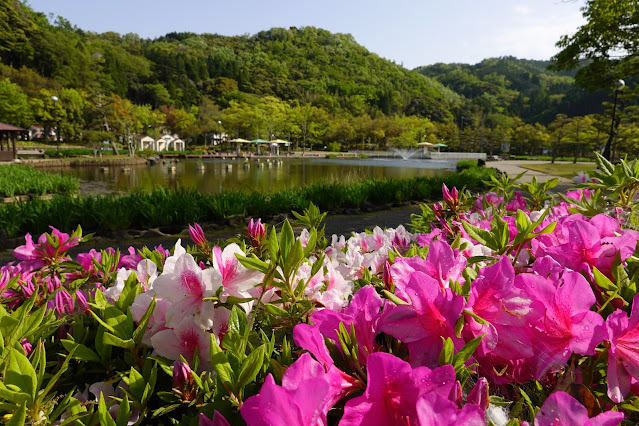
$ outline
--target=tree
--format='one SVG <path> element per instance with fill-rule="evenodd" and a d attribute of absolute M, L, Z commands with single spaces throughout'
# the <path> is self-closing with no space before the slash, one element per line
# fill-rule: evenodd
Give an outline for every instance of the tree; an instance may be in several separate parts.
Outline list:
<path fill-rule="evenodd" d="M 33 116 L 32 109 L 28 102 L 28 98 L 17 85 L 12 83 L 9 79 L 0 80 L 0 121 L 23 127 L 27 127 L 32 124 Z"/>
<path fill-rule="evenodd" d="M 562 141 L 567 137 L 569 130 L 567 126 L 570 120 L 565 114 L 557 114 L 556 118 L 548 127 L 548 128 L 552 135 L 552 140 L 556 140 L 556 143 L 551 143 L 551 148 L 552 164 L 559 155 L 562 146 Z"/>
<path fill-rule="evenodd" d="M 639 52 L 639 8 L 635 0 L 588 0 L 582 11 L 587 23 L 579 28 L 573 36 L 564 35 L 556 45 L 562 50 L 552 58 L 553 62 L 552 68 L 557 71 L 578 69 L 575 78 L 578 84 L 592 91 L 599 89 L 611 89 L 617 80 L 628 78 L 637 74 L 638 68 L 637 56 Z"/>
<path fill-rule="evenodd" d="M 50 91 L 46 89 L 41 89 L 38 97 L 32 98 L 29 99 L 35 118 L 44 128 L 45 141 L 48 142 L 51 127 L 66 119 L 66 111 L 62 102 L 53 100 L 54 94 Z"/>

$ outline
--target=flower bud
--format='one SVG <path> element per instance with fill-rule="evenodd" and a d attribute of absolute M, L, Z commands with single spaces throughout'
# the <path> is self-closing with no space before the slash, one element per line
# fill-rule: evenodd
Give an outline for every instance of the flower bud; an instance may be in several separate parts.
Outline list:
<path fill-rule="evenodd" d="M 90 310 L 90 308 L 88 304 L 87 299 L 83 292 L 79 291 L 81 290 L 76 290 L 76 301 L 78 309 L 78 310 L 81 314 L 85 314 L 86 313 Z"/>
<path fill-rule="evenodd" d="M 480 377 L 474 387 L 467 397 L 467 403 L 477 405 L 484 411 L 488 408 L 489 404 L 489 387 L 487 379 L 483 377 Z"/>
<path fill-rule="evenodd" d="M 189 225 L 189 233 L 191 238 L 197 246 L 203 249 L 208 247 L 208 242 L 201 227 L 196 223 L 194 223 L 193 226 Z"/>
<path fill-rule="evenodd" d="M 175 361 L 173 368 L 173 377 L 174 387 L 178 389 L 183 389 L 187 385 L 191 385 L 193 382 L 192 372 L 187 362 L 179 361 Z"/>
<path fill-rule="evenodd" d="M 60 316 L 67 314 L 69 315 L 73 313 L 74 309 L 74 302 L 72 297 L 63 287 L 56 292 L 55 297 L 55 308 Z"/>
<path fill-rule="evenodd" d="M 459 195 L 455 186 L 450 191 L 444 183 L 442 186 L 443 199 L 449 209 L 454 210 L 459 206 Z"/>
<path fill-rule="evenodd" d="M 248 225 L 248 230 L 247 234 L 252 241 L 253 246 L 259 245 L 260 241 L 264 238 L 265 232 L 265 226 L 261 223 L 261 219 L 258 219 L 255 223 L 252 217 Z"/>
<path fill-rule="evenodd" d="M 393 292 L 394 288 L 394 284 L 391 272 L 391 266 L 390 264 L 387 260 L 384 264 L 383 271 L 383 279 L 385 286 L 387 290 Z"/>
<path fill-rule="evenodd" d="M 21 345 L 27 356 L 29 356 L 32 350 L 32 346 L 30 342 L 25 338 L 24 337 L 21 341 Z"/>

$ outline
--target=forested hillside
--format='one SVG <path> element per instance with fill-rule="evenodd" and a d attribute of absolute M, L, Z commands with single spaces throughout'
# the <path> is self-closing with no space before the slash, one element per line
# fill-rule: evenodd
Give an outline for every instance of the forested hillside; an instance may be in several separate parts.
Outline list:
<path fill-rule="evenodd" d="M 570 116 L 590 114 L 603 111 L 602 102 L 607 99 L 608 94 L 602 91 L 591 94 L 575 85 L 573 73 L 549 71 L 550 61 L 538 61 L 504 57 L 487 59 L 475 65 L 461 64 L 437 64 L 416 69 L 419 73 L 435 79 L 464 97 L 468 102 L 467 107 L 476 114 L 479 110 L 486 115 L 497 114 L 520 118 L 527 123 L 539 122 L 547 124 L 554 120 L 558 112 Z"/>
<path fill-rule="evenodd" d="M 142 133 L 178 132 L 190 145 L 207 143 L 213 134 L 223 132 L 243 138 L 288 138 L 303 146 L 382 147 L 392 145 L 414 146 L 418 141 L 446 141 L 455 148 L 493 150 L 523 126 L 535 126 L 547 133 L 546 125 L 573 117 L 602 112 L 607 93 L 587 94 L 576 86 L 571 74 L 550 72 L 545 62 L 505 58 L 487 59 L 476 65 L 438 64 L 410 70 L 378 56 L 356 43 L 352 36 L 310 27 L 275 28 L 250 36 L 223 36 L 212 34 L 170 33 L 156 39 L 142 39 L 137 34 L 95 33 L 84 31 L 61 17 L 51 19 L 17 0 L 0 0 L 0 120 L 23 126 L 38 122 L 46 127 L 59 126 L 64 140 L 91 143 L 111 135 L 120 142 Z"/>

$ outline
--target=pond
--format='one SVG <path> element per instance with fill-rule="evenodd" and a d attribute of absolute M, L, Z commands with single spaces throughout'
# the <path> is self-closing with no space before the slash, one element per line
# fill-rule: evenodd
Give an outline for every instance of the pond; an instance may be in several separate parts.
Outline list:
<path fill-rule="evenodd" d="M 203 193 L 219 193 L 226 190 L 253 190 L 266 193 L 323 182 L 347 182 L 371 178 L 402 178 L 443 176 L 455 171 L 456 161 L 445 161 L 421 159 L 323 159 L 291 158 L 273 159 L 262 158 L 248 161 L 227 159 L 182 159 L 174 163 L 167 159 L 153 166 L 142 165 L 126 167 L 117 166 L 106 169 L 98 167 L 78 167 L 53 169 L 49 171 L 77 177 L 81 180 L 81 191 L 99 193 L 123 192 L 138 189 L 150 190 L 157 186 L 194 188 Z"/>

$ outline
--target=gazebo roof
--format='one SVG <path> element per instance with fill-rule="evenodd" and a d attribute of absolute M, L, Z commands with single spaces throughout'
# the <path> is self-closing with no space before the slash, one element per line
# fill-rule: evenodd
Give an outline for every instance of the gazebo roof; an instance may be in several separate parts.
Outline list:
<path fill-rule="evenodd" d="M 7 123 L 1 122 L 0 123 L 0 131 L 19 132 L 26 132 L 27 130 L 23 128 L 12 125 Z"/>

